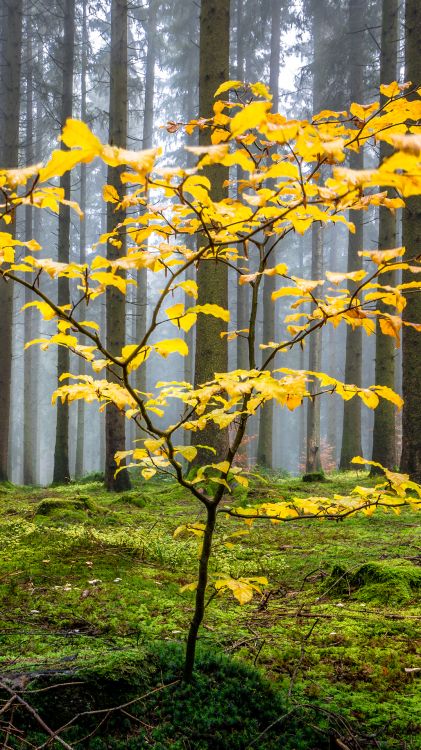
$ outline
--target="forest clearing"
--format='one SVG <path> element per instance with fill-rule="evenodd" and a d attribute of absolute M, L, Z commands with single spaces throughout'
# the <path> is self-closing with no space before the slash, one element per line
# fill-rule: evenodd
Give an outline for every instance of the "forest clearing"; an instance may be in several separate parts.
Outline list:
<path fill-rule="evenodd" d="M 419 632 L 421 468 L 421 6 L 417 0 L 206 0 L 186 2 L 99 0 L 0 0 L 0 673 L 0 749 L 43 749 L 270 750 L 415 750 L 421 747 Z"/>

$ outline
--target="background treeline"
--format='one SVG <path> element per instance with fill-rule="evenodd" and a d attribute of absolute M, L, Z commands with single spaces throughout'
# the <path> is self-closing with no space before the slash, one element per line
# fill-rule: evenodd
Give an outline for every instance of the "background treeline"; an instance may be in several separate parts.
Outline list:
<path fill-rule="evenodd" d="M 415 0 L 337 0 L 201 0 L 144 0 L 0 0 L 0 163 L 7 168 L 42 161 L 57 144 L 57 137 L 67 117 L 82 118 L 103 140 L 135 150 L 160 145 L 174 164 L 188 165 L 190 156 L 183 148 L 186 138 L 176 124 L 207 113 L 209 73 L 216 65 L 219 77 L 270 83 L 275 109 L 301 119 L 323 109 L 347 110 L 350 101 L 366 103 L 378 98 L 378 83 L 396 80 L 421 83 L 419 47 L 421 11 Z M 421 475 L 421 349 L 416 333 L 407 327 L 400 350 L 391 336 L 363 336 L 360 329 L 326 328 L 303 350 L 278 357 L 278 366 L 327 371 L 339 380 L 365 386 L 375 382 L 402 391 L 406 401 L 403 416 L 387 400 L 373 413 L 356 398 L 344 403 L 333 396 L 315 400 L 293 413 L 267 406 L 253 421 L 240 460 L 246 463 L 291 471 L 349 468 L 351 456 L 363 454 L 391 467 L 400 464 L 403 446 L 402 469 Z M 24 342 L 49 333 L 35 308 L 19 309 L 33 297 L 2 281 L 0 287 L 0 479 L 30 484 L 62 481 L 94 471 L 111 472 L 110 455 L 136 436 L 132 426 L 109 408 L 105 414 L 84 403 L 51 407 L 51 395 L 62 372 L 84 373 L 85 363 L 61 347 L 41 353 L 36 345 L 24 350 Z M 355 235 L 339 224 L 326 228 L 317 225 L 303 236 L 290 234 L 276 254 L 297 277 L 320 278 L 325 270 L 344 271 L 360 267 L 359 249 L 391 248 L 405 242 L 410 256 L 420 252 L 421 203 L 417 197 L 401 212 L 374 211 L 354 212 Z M 18 210 L 13 227 L 18 237 L 35 238 L 43 247 L 44 254 L 58 260 L 82 262 L 97 253 L 112 255 L 123 251 L 109 244 L 92 247 L 121 217 L 110 203 L 102 203 L 101 188 L 106 182 L 122 190 L 117 175 L 99 163 L 62 176 L 59 186 L 82 207 L 86 219 L 62 206 L 59 214 L 49 211 Z M 229 369 L 247 367 L 244 337 L 223 344 L 205 315 L 201 324 L 186 335 L 190 356 L 169 358 L 158 368 L 147 366 L 137 373 L 136 387 L 150 391 L 157 379 L 203 381 L 226 360 Z M 89 319 L 97 321 L 111 351 L 140 340 L 160 286 L 150 273 L 141 270 L 126 299 L 115 289 L 89 311 Z M 204 297 L 230 308 L 232 329 L 245 329 L 250 301 L 247 286 L 237 287 L 234 275 L 216 276 L 202 280 Z M 266 277 L 264 300 L 258 317 L 260 343 L 282 340 L 287 303 L 270 302 L 275 277 Z M 77 295 L 68 280 L 42 280 L 45 290 L 64 304 Z M 351 156 L 349 165 L 357 169 L 376 165 L 387 153 L 384 147 Z M 408 294 L 407 319 L 421 322 L 420 294 Z M 165 336 L 184 335 L 169 324 Z M 130 481 L 121 473 L 120 485 Z M 80 304 L 81 321 L 87 314 Z"/>

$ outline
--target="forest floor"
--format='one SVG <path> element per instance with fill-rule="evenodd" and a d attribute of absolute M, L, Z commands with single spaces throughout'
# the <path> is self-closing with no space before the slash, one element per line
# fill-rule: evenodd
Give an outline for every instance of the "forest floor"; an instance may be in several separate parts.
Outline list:
<path fill-rule="evenodd" d="M 342 738 L 354 732 L 367 740 L 357 747 L 414 749 L 421 746 L 420 678 L 421 672 L 417 646 L 420 629 L 421 543 L 415 512 L 406 510 L 400 514 L 378 512 L 370 517 L 361 516 L 338 522 L 290 522 L 276 525 L 262 521 L 248 529 L 240 522 L 221 515 L 211 570 L 236 577 L 266 576 L 269 582 L 249 603 L 242 606 L 228 593 L 211 597 L 199 642 L 260 670 L 286 697 L 287 705 L 315 706 L 345 727 Z M 186 522 L 200 521 L 200 512 L 181 487 L 164 480 L 146 482 L 121 495 L 107 494 L 99 481 L 87 481 L 66 486 L 33 489 L 0 484 L 0 678 L 11 674 L 65 670 L 101 664 L 106 671 L 118 670 L 156 643 L 184 643 L 195 594 L 179 589 L 196 578 L 197 538 L 190 533 L 173 538 L 175 529 Z M 256 480 L 245 503 L 255 503 L 273 498 L 347 493 L 357 484 L 372 482 L 364 472 L 332 475 L 322 484 L 304 483 L 297 479 L 272 476 L 267 485 Z M 247 535 L 228 536 L 247 530 Z M 199 744 L 179 747 L 203 747 Z"/>

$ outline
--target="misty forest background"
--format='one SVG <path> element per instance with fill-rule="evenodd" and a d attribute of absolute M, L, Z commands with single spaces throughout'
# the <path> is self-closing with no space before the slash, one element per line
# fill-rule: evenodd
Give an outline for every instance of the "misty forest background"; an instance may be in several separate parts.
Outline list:
<path fill-rule="evenodd" d="M 199 53 L 207 45 L 210 56 L 225 32 L 218 24 L 229 24 L 230 52 L 229 69 L 218 71 L 220 79 L 260 80 L 272 86 L 274 109 L 301 119 L 323 109 L 346 110 L 352 100 L 363 104 L 377 99 L 380 82 L 411 80 L 421 83 L 419 56 L 411 56 L 408 41 L 419 35 L 419 11 L 416 0 L 407 0 L 407 19 L 413 14 L 413 26 L 405 25 L 405 6 L 396 0 L 242 0 L 206 2 L 208 7 L 224 6 L 230 13 L 218 14 L 209 39 L 200 36 L 200 2 L 192 0 L 138 2 L 134 0 L 1 0 L 0 81 L 0 161 L 4 168 L 44 161 L 55 146 L 66 117 L 82 118 L 104 142 L 114 137 L 109 113 L 126 106 L 125 92 L 127 86 L 127 133 L 122 135 L 128 148 L 139 149 L 160 145 L 174 164 L 188 164 L 185 133 L 176 125 L 199 115 L 200 78 Z M 417 435 L 421 409 L 417 387 L 421 366 L 415 332 L 406 332 L 401 350 L 390 336 L 362 336 L 361 329 L 325 327 L 316 344 L 277 358 L 280 366 L 326 371 L 341 381 L 366 386 L 375 383 L 392 386 L 406 398 L 402 431 L 402 413 L 386 400 L 373 412 L 356 399 L 346 402 L 331 396 L 320 400 L 320 415 L 308 417 L 305 406 L 293 412 L 267 407 L 253 419 L 239 460 L 244 464 L 299 473 L 322 466 L 325 471 L 348 468 L 353 455 L 365 455 L 390 467 L 401 466 L 416 476 L 421 466 L 420 439 Z M 105 415 L 82 401 L 58 410 L 51 405 L 51 394 L 57 386 L 57 368 L 77 373 L 85 364 L 72 355 L 69 366 L 57 361 L 57 351 L 40 352 L 35 345 L 24 351 L 24 342 L 49 333 L 35 308 L 19 311 L 32 295 L 2 282 L 0 289 L 0 479 L 24 484 L 46 484 L 105 470 Z M 61 184 L 86 214 L 81 222 L 76 213 L 17 210 L 14 229 L 21 239 L 35 238 L 43 247 L 45 256 L 82 263 L 101 250 L 92 247 L 107 227 L 107 206 L 101 200 L 101 188 L 107 181 L 105 165 L 97 163 L 87 169 L 85 165 L 61 178 Z M 320 279 L 324 270 L 344 271 L 359 267 L 358 250 L 402 245 L 402 219 L 412 209 L 412 231 L 420 233 L 419 199 L 414 208 L 392 214 L 374 209 L 355 213 L 356 234 L 352 235 L 340 224 L 299 235 L 290 233 L 279 254 L 296 276 Z M 125 300 L 125 335 L 127 344 L 139 341 L 160 286 L 152 274 L 142 271 Z M 146 366 L 140 387 L 150 391 L 158 379 L 194 380 L 200 370 L 194 333 L 183 334 L 168 323 L 160 334 L 165 337 L 186 335 L 190 355 Z M 270 303 L 273 279 L 266 277 L 264 301 L 258 315 L 260 343 L 283 340 L 282 322 L 288 303 Z M 231 313 L 231 328 L 244 329 L 249 302 L 248 287 L 238 287 L 233 276 L 228 279 L 227 303 Z M 229 368 L 245 367 L 245 338 L 228 343 Z M 371 152 L 351 157 L 353 168 L 373 167 L 384 154 Z M 107 312 L 104 300 L 90 313 L 105 332 Z M 46 293 L 57 295 L 57 283 L 44 281 Z M 135 437 L 132 424 L 126 423 L 127 445 Z M 415 299 L 410 319 L 421 320 Z M 196 335 L 206 336 L 206 320 L 201 328 Z M 116 77 L 110 87 L 110 69 Z M 307 447 L 311 436 L 313 455 Z"/>

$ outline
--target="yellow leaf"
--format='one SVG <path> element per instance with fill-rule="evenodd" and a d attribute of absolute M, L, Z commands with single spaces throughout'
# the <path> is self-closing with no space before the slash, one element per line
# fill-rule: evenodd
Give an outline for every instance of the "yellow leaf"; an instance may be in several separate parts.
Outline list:
<path fill-rule="evenodd" d="M 100 154 L 102 147 L 100 140 L 93 134 L 85 123 L 81 121 L 69 118 L 66 122 L 60 139 L 70 148 L 78 148 L 98 154 Z"/>
<path fill-rule="evenodd" d="M 141 472 L 142 476 L 147 480 L 148 480 L 156 474 L 156 469 L 152 467 L 146 467 L 141 470 Z"/>
<path fill-rule="evenodd" d="M 270 104 L 266 102 L 252 102 L 239 111 L 231 120 L 230 127 L 233 136 L 238 136 L 246 131 L 260 126 L 264 122 L 266 121 L 267 113 L 270 108 Z"/>
<path fill-rule="evenodd" d="M 221 84 L 215 92 L 214 97 L 216 98 L 221 94 L 232 89 L 236 89 L 240 88 L 244 86 L 244 82 L 237 80 L 229 80 Z"/>
<path fill-rule="evenodd" d="M 210 315 L 214 317 L 219 318 L 225 321 L 225 322 L 229 322 L 230 318 L 230 312 L 218 305 L 214 304 L 207 303 L 202 305 L 198 305 L 187 309 L 185 313 L 202 313 L 206 315 Z"/>
<path fill-rule="evenodd" d="M 375 392 L 368 389 L 364 389 L 357 392 L 359 396 L 366 406 L 371 409 L 375 409 L 379 403 L 379 399 Z"/>
<path fill-rule="evenodd" d="M 102 189 L 102 193 L 103 199 L 106 202 L 118 203 L 121 200 L 116 189 L 113 185 L 104 185 Z"/>
<path fill-rule="evenodd" d="M 193 446 L 178 446 L 174 448 L 176 452 L 181 454 L 188 462 L 190 462 L 194 460 L 197 454 L 197 449 Z"/>
<path fill-rule="evenodd" d="M 331 282 L 335 284 L 339 284 L 343 281 L 351 280 L 354 281 L 361 281 L 368 273 L 362 269 L 360 270 L 354 271 L 346 273 L 341 273 L 326 271 L 326 278 Z"/>
<path fill-rule="evenodd" d="M 389 84 L 380 84 L 380 91 L 385 97 L 390 98 L 400 94 L 400 89 L 399 85 L 395 80 Z"/>
<path fill-rule="evenodd" d="M 162 340 L 154 344 L 153 343 L 153 347 L 162 357 L 166 358 L 169 354 L 173 353 L 177 353 L 183 356 L 187 356 L 189 351 L 186 343 L 183 339 L 177 338 L 172 339 Z"/>
<path fill-rule="evenodd" d="M 169 308 L 165 311 L 172 324 L 180 328 L 186 332 L 188 332 L 196 322 L 197 318 L 196 314 L 194 313 L 185 312 L 184 304 L 178 303 Z"/>

